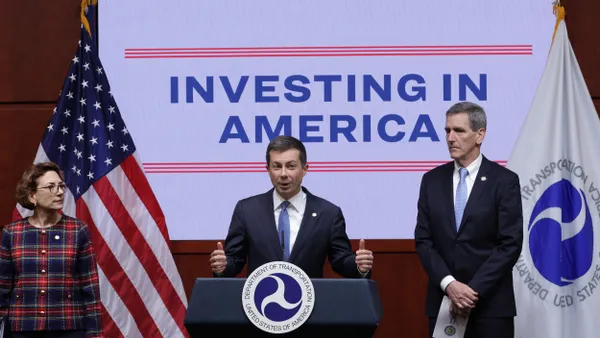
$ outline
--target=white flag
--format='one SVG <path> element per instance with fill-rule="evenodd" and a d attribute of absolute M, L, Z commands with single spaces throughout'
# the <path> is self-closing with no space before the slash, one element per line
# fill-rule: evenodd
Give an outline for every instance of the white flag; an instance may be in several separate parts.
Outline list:
<path fill-rule="evenodd" d="M 524 234 L 523 251 L 513 271 L 517 306 L 516 337 L 529 338 L 586 338 L 599 337 L 600 327 L 600 215 L 600 156 L 597 148 L 600 144 L 600 122 L 568 38 L 563 11 L 559 13 L 559 23 L 542 78 L 531 107 L 507 166 L 518 174 L 520 178 L 523 207 Z"/>

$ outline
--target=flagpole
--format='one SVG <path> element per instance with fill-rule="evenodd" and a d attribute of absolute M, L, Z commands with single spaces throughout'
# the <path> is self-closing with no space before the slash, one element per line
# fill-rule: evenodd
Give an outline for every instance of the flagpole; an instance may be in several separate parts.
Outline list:
<path fill-rule="evenodd" d="M 556 22 L 554 30 L 552 40 L 552 44 L 554 41 L 554 39 L 559 25 L 562 20 L 564 20 L 565 16 L 565 10 L 563 6 L 561 4 L 560 0 L 556 0 L 553 4 L 553 12 L 556 16 Z"/>
<path fill-rule="evenodd" d="M 88 21 L 86 16 L 87 12 L 87 7 L 91 5 L 97 5 L 98 1 L 99 0 L 82 0 L 81 5 L 81 9 L 80 16 L 82 24 L 85 28 L 90 36 L 91 37 L 92 36 L 89 21 Z"/>

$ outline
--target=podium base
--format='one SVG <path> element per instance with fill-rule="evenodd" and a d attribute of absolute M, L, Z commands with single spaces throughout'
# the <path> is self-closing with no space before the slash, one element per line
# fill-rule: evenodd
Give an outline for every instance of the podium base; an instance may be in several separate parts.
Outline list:
<path fill-rule="evenodd" d="M 314 326 L 304 326 L 285 334 L 273 334 L 265 332 L 255 327 L 250 329 L 248 325 L 231 325 L 225 329 L 223 326 L 215 326 L 213 327 L 205 325 L 200 330 L 194 331 L 187 330 L 191 338 L 219 337 L 270 338 L 278 337 L 287 338 L 362 338 L 373 337 L 375 331 L 372 327 L 366 328 L 355 328 L 328 326 L 324 327 Z"/>

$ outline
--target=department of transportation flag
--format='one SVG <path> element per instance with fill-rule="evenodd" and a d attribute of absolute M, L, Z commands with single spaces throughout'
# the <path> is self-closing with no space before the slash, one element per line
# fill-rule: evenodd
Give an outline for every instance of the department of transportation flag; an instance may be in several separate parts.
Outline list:
<path fill-rule="evenodd" d="M 112 95 L 106 74 L 99 59 L 94 29 L 95 3 L 84 0 L 82 6 L 82 18 L 81 39 L 62 88 L 59 100 L 45 131 L 34 162 L 52 161 L 57 163 L 64 172 L 68 190 L 65 194 L 63 213 L 76 217 L 89 225 L 97 257 L 103 310 L 104 333 L 106 337 L 187 337 L 183 324 L 187 303 L 180 276 L 170 250 L 170 242 L 164 216 L 147 180 L 135 146 Z M 18 205 L 12 218 L 21 218 L 32 213 Z"/>
<path fill-rule="evenodd" d="M 522 254 L 513 271 L 517 305 L 516 337 L 527 338 L 597 338 L 600 327 L 598 316 L 600 312 L 600 157 L 595 149 L 600 143 L 600 122 L 567 35 L 563 7 L 557 7 L 557 26 L 554 39 L 538 89 L 519 137 L 506 166 L 516 172 L 520 178 L 524 218 L 524 242 Z"/>

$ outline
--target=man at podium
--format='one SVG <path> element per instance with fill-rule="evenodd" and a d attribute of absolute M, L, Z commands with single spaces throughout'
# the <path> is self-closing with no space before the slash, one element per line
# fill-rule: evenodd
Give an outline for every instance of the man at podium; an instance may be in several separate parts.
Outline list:
<path fill-rule="evenodd" d="M 217 250 L 213 251 L 210 258 L 211 268 L 216 277 L 234 277 L 239 274 L 248 259 L 248 273 L 268 262 L 285 260 L 298 266 L 311 278 L 322 278 L 325 259 L 328 258 L 334 271 L 344 277 L 353 278 L 368 277 L 373 264 L 373 253 L 365 248 L 365 241 L 361 239 L 358 252 L 353 253 L 345 228 L 345 219 L 340 208 L 328 201 L 312 194 L 300 184 L 308 169 L 306 150 L 301 141 L 289 136 L 278 136 L 269 143 L 266 153 L 267 170 L 274 188 L 265 193 L 240 200 L 234 210 L 224 248 L 221 242 L 217 243 Z"/>

